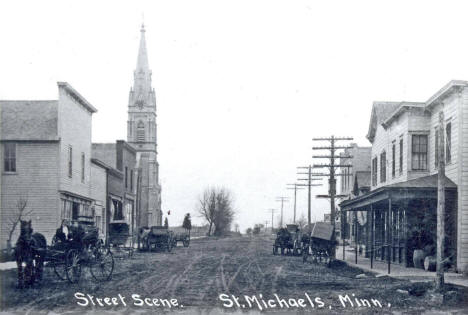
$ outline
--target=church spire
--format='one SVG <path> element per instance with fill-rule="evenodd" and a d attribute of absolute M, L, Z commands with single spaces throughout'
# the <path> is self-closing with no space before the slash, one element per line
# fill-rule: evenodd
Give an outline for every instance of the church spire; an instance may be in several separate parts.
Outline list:
<path fill-rule="evenodd" d="M 142 24 L 140 32 L 141 32 L 140 43 L 138 55 L 136 71 L 138 71 L 142 70 L 145 72 L 149 72 L 149 66 L 147 52 L 146 44 L 145 33 L 146 32 L 144 24 Z"/>
<path fill-rule="evenodd" d="M 134 85 L 133 89 L 138 97 L 147 97 L 149 93 L 151 93 L 152 88 L 151 85 L 151 71 L 149 68 L 148 56 L 147 51 L 145 35 L 146 30 L 144 24 L 142 24 L 140 32 L 141 34 L 136 68 L 134 74 Z"/>

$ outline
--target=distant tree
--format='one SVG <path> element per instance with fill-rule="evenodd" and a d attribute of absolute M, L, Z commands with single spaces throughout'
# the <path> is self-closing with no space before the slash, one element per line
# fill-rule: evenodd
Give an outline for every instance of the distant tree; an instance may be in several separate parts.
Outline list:
<path fill-rule="evenodd" d="M 185 229 L 189 231 L 193 228 L 192 227 L 190 213 L 187 213 L 184 218 L 184 220 L 182 226 Z"/>
<path fill-rule="evenodd" d="M 254 236 L 255 235 L 258 235 L 264 227 L 264 225 L 262 224 L 255 224 L 252 232 Z"/>
<path fill-rule="evenodd" d="M 234 228 L 235 232 L 239 232 L 239 225 L 237 222 L 234 226 Z"/>
<path fill-rule="evenodd" d="M 168 218 L 166 217 L 164 221 L 164 227 L 168 228 L 166 227 L 170 226 L 168 224 Z"/>
<path fill-rule="evenodd" d="M 298 221 L 296 222 L 301 230 L 307 225 L 307 220 L 304 214 L 302 213 L 299 219 L 300 220 L 296 220 Z"/>
<path fill-rule="evenodd" d="M 247 228 L 246 232 L 248 236 L 249 234 L 249 237 L 252 233 L 252 228 L 248 227 L 250 228 Z"/>
<path fill-rule="evenodd" d="M 7 241 L 7 249 L 8 253 L 10 253 L 12 249 L 12 238 L 18 224 L 25 216 L 27 216 L 33 212 L 33 210 L 26 212 L 26 208 L 28 203 L 28 199 L 24 196 L 20 196 L 17 201 L 16 206 L 16 211 L 14 217 L 9 219 L 10 227 L 10 228 Z"/>
<path fill-rule="evenodd" d="M 234 211 L 232 206 L 233 200 L 229 191 L 225 189 L 207 188 L 199 199 L 198 210 L 199 214 L 206 220 L 209 226 L 208 234 L 210 237 L 214 226 L 214 235 L 218 236 L 223 235 L 230 230 L 233 218 L 234 218 Z"/>

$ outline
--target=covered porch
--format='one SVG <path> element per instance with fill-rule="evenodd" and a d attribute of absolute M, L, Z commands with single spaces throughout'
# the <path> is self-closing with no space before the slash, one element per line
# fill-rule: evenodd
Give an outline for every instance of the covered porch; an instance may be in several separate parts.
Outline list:
<path fill-rule="evenodd" d="M 369 259 L 370 268 L 373 268 L 375 262 L 385 262 L 390 273 L 392 263 L 407 267 L 415 267 L 413 260 L 416 251 L 416 267 L 421 268 L 420 260 L 428 256 L 432 257 L 436 254 L 437 206 L 437 174 L 394 184 L 384 186 L 352 199 L 343 201 L 340 205 L 342 213 L 342 220 L 352 220 L 353 227 L 350 231 L 353 235 L 351 244 L 354 248 L 356 264 L 360 255 Z M 456 225 L 457 186 L 449 179 L 445 177 L 446 195 L 446 230 L 445 255 L 448 259 L 448 266 L 456 266 Z M 343 253 L 336 252 L 338 257 L 341 253 L 345 258 L 344 248 L 342 248 Z"/>

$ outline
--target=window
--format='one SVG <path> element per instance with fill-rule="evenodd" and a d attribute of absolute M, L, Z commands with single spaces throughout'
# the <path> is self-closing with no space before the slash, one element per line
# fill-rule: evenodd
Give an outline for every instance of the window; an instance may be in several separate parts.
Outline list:
<path fill-rule="evenodd" d="M 439 131 L 437 127 L 435 130 L 435 137 L 434 154 L 434 160 L 435 162 L 434 165 L 436 169 L 438 167 L 439 157 Z"/>
<path fill-rule="evenodd" d="M 130 190 L 133 191 L 133 177 L 134 173 L 133 175 L 133 170 L 131 170 L 130 173 Z"/>
<path fill-rule="evenodd" d="M 377 185 L 377 157 L 374 157 L 372 160 L 372 185 L 375 186 Z"/>
<path fill-rule="evenodd" d="M 69 146 L 68 151 L 68 175 L 71 179 L 72 175 L 72 148 L 73 147 Z"/>
<path fill-rule="evenodd" d="M 86 154 L 82 153 L 81 158 L 81 180 L 84 184 L 85 178 L 85 155 Z"/>
<path fill-rule="evenodd" d="M 396 157 L 396 151 L 395 153 L 396 149 L 395 142 L 393 142 L 392 145 L 392 178 L 396 177 L 395 176 L 396 163 L 395 159 Z"/>
<path fill-rule="evenodd" d="M 450 163 L 451 161 L 451 122 L 448 122 L 446 126 L 446 150 L 445 155 L 446 159 L 446 163 Z"/>
<path fill-rule="evenodd" d="M 403 170 L 403 139 L 400 139 L 399 144 L 399 171 L 400 175 L 402 174 Z"/>
<path fill-rule="evenodd" d="M 4 172 L 16 172 L 16 143 L 13 143 L 8 142 L 4 143 Z"/>
<path fill-rule="evenodd" d="M 138 124 L 137 129 L 137 141 L 140 142 L 144 142 L 145 140 L 145 127 L 143 122 L 141 120 Z"/>
<path fill-rule="evenodd" d="M 386 153 L 387 152 L 383 151 L 380 156 L 380 182 L 383 183 L 386 181 Z"/>
<path fill-rule="evenodd" d="M 129 167 L 125 166 L 125 175 L 124 179 L 125 183 L 125 188 L 128 188 L 128 168 Z"/>
<path fill-rule="evenodd" d="M 412 169 L 415 170 L 426 170 L 427 168 L 427 152 L 428 148 L 427 143 L 427 135 L 413 135 L 412 138 Z"/>

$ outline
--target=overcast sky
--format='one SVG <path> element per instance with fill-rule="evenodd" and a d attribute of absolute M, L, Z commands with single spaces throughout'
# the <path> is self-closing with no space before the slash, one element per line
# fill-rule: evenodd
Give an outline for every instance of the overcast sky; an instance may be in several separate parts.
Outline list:
<path fill-rule="evenodd" d="M 401 101 L 425 101 L 451 79 L 468 79 L 468 1 L 462 1 L 229 1 L 0 1 L 0 99 L 57 99 L 57 81 L 67 81 L 99 110 L 93 117 L 93 142 L 112 142 L 126 137 L 128 95 L 136 62 L 141 23 L 144 18 L 150 66 L 157 97 L 158 141 L 163 211 L 171 210 L 170 225 L 181 224 L 185 212 L 195 213 L 197 198 L 206 187 L 212 185 L 223 186 L 231 190 L 235 198 L 236 218 L 242 229 L 272 219 L 266 209 L 281 207 L 274 197 L 290 196 L 291 202 L 285 205 L 285 221 L 292 220 L 292 191 L 286 189 L 286 184 L 296 180 L 296 167 L 312 163 L 312 137 L 335 135 L 353 136 L 359 145 L 370 145 L 366 138 L 372 102 L 376 100 Z M 330 206 L 326 200 L 314 200 L 312 218 L 321 219 Z M 298 217 L 307 210 L 305 190 L 298 193 Z M 313 194 L 326 194 L 328 187 L 314 187 Z"/>

